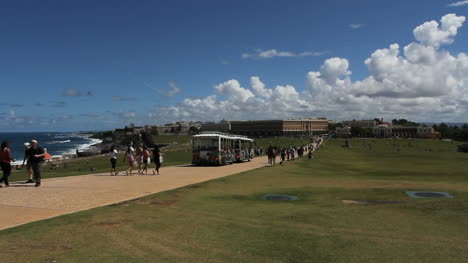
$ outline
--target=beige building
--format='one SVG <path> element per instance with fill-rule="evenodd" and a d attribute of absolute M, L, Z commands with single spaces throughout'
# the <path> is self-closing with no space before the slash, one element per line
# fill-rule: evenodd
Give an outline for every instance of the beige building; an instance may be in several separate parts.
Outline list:
<path fill-rule="evenodd" d="M 420 138 L 424 138 L 431 139 L 438 138 L 439 136 L 439 134 L 435 132 L 434 128 L 430 127 L 424 127 L 420 126 L 419 128 L 418 126 L 418 137 Z"/>
<path fill-rule="evenodd" d="M 300 133 L 307 134 L 312 134 L 315 132 L 324 132 L 328 130 L 328 125 L 329 123 L 327 119 L 321 119 L 305 118 L 307 119 L 302 119 L 284 120 L 283 123 L 283 133 L 286 134 L 296 134 Z"/>
<path fill-rule="evenodd" d="M 164 133 L 165 129 L 164 126 L 152 125 L 147 125 L 143 128 L 146 128 L 144 129 L 150 131 L 151 134 L 160 134 Z"/>
<path fill-rule="evenodd" d="M 230 121 L 231 131 L 233 133 L 251 136 L 270 136 L 293 135 L 302 135 L 304 134 L 309 135 L 313 134 L 317 132 L 326 132 L 328 129 L 328 119 L 318 119 L 308 118 L 306 119 L 276 120 L 241 121 Z"/>
<path fill-rule="evenodd" d="M 430 139 L 437 138 L 438 134 L 434 130 L 432 127 L 412 126 L 404 126 L 397 125 L 388 127 L 382 126 L 377 126 L 373 128 L 373 132 L 375 137 L 387 138 L 391 137 L 408 138 L 423 138 Z"/>
<path fill-rule="evenodd" d="M 393 128 L 382 125 L 380 125 L 373 128 L 373 133 L 375 137 L 386 138 L 393 137 L 392 134 L 392 129 Z"/>

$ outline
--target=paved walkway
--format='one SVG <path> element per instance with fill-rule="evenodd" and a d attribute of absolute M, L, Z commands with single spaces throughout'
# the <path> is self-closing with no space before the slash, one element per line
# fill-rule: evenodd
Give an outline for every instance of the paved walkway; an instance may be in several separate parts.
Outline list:
<path fill-rule="evenodd" d="M 109 176 L 108 173 L 47 179 L 43 179 L 41 187 L 36 188 L 33 184 L 17 184 L 11 183 L 9 187 L 0 189 L 0 230 L 39 220 L 107 205 L 189 185 L 254 169 L 267 166 L 266 157 L 258 157 L 249 162 L 218 167 L 202 167 L 184 166 L 162 167 L 160 175 Z"/>

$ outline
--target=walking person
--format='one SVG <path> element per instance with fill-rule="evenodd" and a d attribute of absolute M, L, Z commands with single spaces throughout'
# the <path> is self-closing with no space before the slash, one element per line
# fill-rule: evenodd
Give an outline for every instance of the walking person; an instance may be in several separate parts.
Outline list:
<path fill-rule="evenodd" d="M 280 150 L 280 154 L 281 160 L 280 165 L 284 165 L 284 164 L 286 157 L 286 151 L 284 148 Z"/>
<path fill-rule="evenodd" d="M 271 166 L 275 166 L 276 156 L 277 153 L 276 152 L 274 147 L 272 146 L 270 146 L 267 150 L 268 162 L 270 165 Z"/>
<path fill-rule="evenodd" d="M 268 165 L 269 163 L 272 167 L 273 159 L 272 161 L 273 151 L 273 147 L 270 145 L 267 149 L 266 151 L 268 159 Z"/>
<path fill-rule="evenodd" d="M 11 150 L 10 150 L 8 141 L 3 141 L 1 145 L 0 154 L 0 163 L 1 169 L 3 173 L 3 177 L 1 178 L 0 179 L 0 183 L 4 182 L 6 187 L 10 186 L 9 185 L 8 178 L 10 176 L 11 172 L 11 161 L 16 161 L 11 155 Z"/>
<path fill-rule="evenodd" d="M 143 147 L 142 156 L 142 160 L 143 166 L 141 172 L 142 176 L 144 173 L 145 175 L 147 174 L 147 170 L 149 161 L 148 159 L 150 158 L 150 153 L 146 146 Z"/>
<path fill-rule="evenodd" d="M 135 162 L 134 155 L 135 150 L 130 144 L 127 149 L 124 158 L 124 162 L 126 158 L 129 165 L 128 169 L 127 167 L 126 174 L 127 176 L 132 174 L 132 170 Z"/>
<path fill-rule="evenodd" d="M 143 165 L 142 158 L 143 148 L 143 144 L 140 143 L 138 147 L 137 147 L 135 152 L 136 154 L 136 162 L 138 166 L 138 174 L 142 174 L 142 163 Z"/>
<path fill-rule="evenodd" d="M 31 160 L 32 156 L 31 151 L 31 147 L 29 142 L 25 142 L 27 143 L 24 143 L 25 149 L 24 157 L 22 165 L 24 166 L 26 161 L 26 167 L 29 177 L 29 179 L 24 183 L 34 183 L 33 178 L 33 174 L 31 164 Z"/>
<path fill-rule="evenodd" d="M 158 146 L 156 145 L 154 145 L 153 154 L 153 158 L 156 165 L 156 166 L 155 170 L 153 170 L 153 174 L 154 176 L 157 172 L 157 175 L 159 175 L 159 171 L 161 166 L 161 160 L 162 158 L 160 150 Z"/>
<path fill-rule="evenodd" d="M 33 172 L 35 183 L 35 187 L 39 187 L 41 184 L 41 168 L 45 153 L 44 149 L 38 146 L 38 144 L 37 140 L 32 140 L 31 143 L 31 156 L 32 154 L 31 161 L 31 167 Z"/>
<path fill-rule="evenodd" d="M 114 145 L 112 145 L 110 149 L 110 153 L 111 171 L 111 176 L 115 175 L 116 176 L 118 175 L 118 171 L 117 173 L 116 168 L 117 158 L 118 152 Z"/>

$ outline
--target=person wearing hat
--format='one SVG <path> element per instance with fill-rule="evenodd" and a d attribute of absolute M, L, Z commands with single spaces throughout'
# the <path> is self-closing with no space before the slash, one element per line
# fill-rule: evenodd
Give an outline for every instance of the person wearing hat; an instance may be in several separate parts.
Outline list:
<path fill-rule="evenodd" d="M 30 152 L 31 152 L 31 147 L 29 142 L 25 142 L 27 143 L 24 143 L 25 149 L 24 159 L 22 165 L 24 166 L 26 161 L 26 168 L 28 172 L 29 176 L 29 179 L 24 183 L 33 183 L 33 174 L 31 164 L 31 160 L 32 156 Z"/>
<path fill-rule="evenodd" d="M 45 153 L 44 149 L 39 147 L 37 141 L 32 139 L 31 144 L 31 166 L 33 173 L 35 182 L 35 187 L 37 187 L 41 185 L 41 168 Z"/>

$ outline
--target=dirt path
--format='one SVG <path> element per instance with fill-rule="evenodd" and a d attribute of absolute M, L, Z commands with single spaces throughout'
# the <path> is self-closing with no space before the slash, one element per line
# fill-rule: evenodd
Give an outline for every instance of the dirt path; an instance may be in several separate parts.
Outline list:
<path fill-rule="evenodd" d="M 43 180 L 41 187 L 36 188 L 33 184 L 17 184 L 11 183 L 9 187 L 0 189 L 0 230 L 39 220 L 107 205 L 144 196 L 155 193 L 238 173 L 266 166 L 267 162 L 266 157 L 254 158 L 251 162 L 218 167 L 201 167 L 183 166 L 163 167 L 160 175 L 109 176 L 108 173 L 56 178 Z"/>

